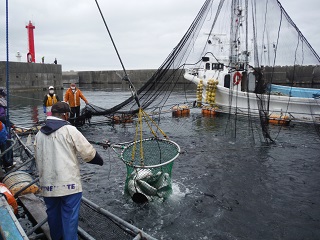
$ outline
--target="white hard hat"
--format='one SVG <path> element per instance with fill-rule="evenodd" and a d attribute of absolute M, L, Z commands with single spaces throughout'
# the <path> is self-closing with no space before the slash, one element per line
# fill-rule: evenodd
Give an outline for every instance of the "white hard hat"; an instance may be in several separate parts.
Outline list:
<path fill-rule="evenodd" d="M 53 86 L 49 86 L 49 90 L 51 89 L 55 89 L 54 88 Z"/>

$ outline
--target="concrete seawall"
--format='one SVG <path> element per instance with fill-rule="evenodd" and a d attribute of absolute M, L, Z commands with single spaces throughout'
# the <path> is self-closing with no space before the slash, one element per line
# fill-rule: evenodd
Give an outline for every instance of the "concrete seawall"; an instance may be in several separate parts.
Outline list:
<path fill-rule="evenodd" d="M 62 75 L 62 70 L 61 65 L 51 64 L 30 63 L 18 62 L 9 62 L 9 81 L 11 90 L 26 90 L 49 88 L 47 87 L 51 85 L 57 88 L 63 88 Z M 1 60 L 0 65 L 0 87 L 6 87 L 6 62 Z"/>
<path fill-rule="evenodd" d="M 122 78 L 124 74 L 122 70 L 111 70 L 107 71 L 90 71 L 68 72 L 63 72 L 63 84 L 74 82 L 72 83 L 87 84 L 122 84 L 123 82 Z M 158 70 L 154 69 L 146 69 L 144 70 L 127 70 L 127 73 L 131 81 L 135 84 L 139 85 L 143 84 L 152 77 L 152 75 Z M 183 77 L 179 77 L 178 84 L 187 82 Z"/>
<path fill-rule="evenodd" d="M 294 69 L 292 66 L 279 66 L 274 68 L 268 67 L 265 68 L 265 78 L 267 81 L 271 81 L 275 84 L 286 85 L 292 85 L 292 84 L 303 87 L 320 87 L 320 67 L 310 66 L 306 66 Z M 118 70 L 108 71 L 91 71 L 69 72 L 65 72 L 62 74 L 64 83 L 76 82 L 80 84 L 122 84 L 123 71 Z M 148 70 L 131 70 L 127 71 L 131 81 L 135 84 L 140 85 L 145 83 L 156 71 L 156 69 Z M 191 83 L 183 78 L 183 74 L 180 74 L 180 78 L 178 80 L 177 84 Z"/>
<path fill-rule="evenodd" d="M 71 83 L 86 84 L 102 84 L 106 85 L 111 84 L 123 84 L 124 82 L 122 78 L 124 74 L 122 70 L 96 71 L 62 72 L 62 65 L 56 64 L 27 63 L 23 62 L 9 62 L 9 72 L 10 90 L 23 91 L 23 90 L 44 89 L 51 85 L 57 89 L 61 89 Z M 292 66 L 283 66 L 285 67 L 265 68 L 265 79 L 272 78 L 274 84 L 289 85 L 295 84 L 303 87 L 320 87 L 320 66 L 306 66 L 294 69 Z M 135 85 L 140 86 L 150 79 L 157 70 L 155 69 L 145 69 L 143 70 L 127 70 L 127 73 L 130 79 Z M 6 87 L 6 61 L 0 61 L 0 87 Z M 183 74 L 181 73 L 177 83 L 180 84 L 190 83 L 183 78 Z"/>

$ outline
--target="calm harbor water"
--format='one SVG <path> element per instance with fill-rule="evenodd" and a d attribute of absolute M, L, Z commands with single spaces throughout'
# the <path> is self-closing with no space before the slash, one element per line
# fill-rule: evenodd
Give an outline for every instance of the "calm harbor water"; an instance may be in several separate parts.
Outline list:
<path fill-rule="evenodd" d="M 172 173 L 173 193 L 164 203 L 154 202 L 144 205 L 139 205 L 126 197 L 123 192 L 126 175 L 126 168 L 124 164 L 112 150 L 95 146 L 106 163 L 101 167 L 88 164 L 81 164 L 84 189 L 84 196 L 116 215 L 142 229 L 156 238 L 168 240 L 201 239 L 320 239 L 320 161 L 320 137 L 315 130 L 315 125 L 295 124 L 288 127 L 271 126 L 272 136 L 276 139 L 276 143 L 271 145 L 262 144 L 258 121 L 248 125 L 247 118 L 238 118 L 236 122 L 227 115 L 222 114 L 213 118 L 203 117 L 199 109 L 192 109 L 189 117 L 173 118 L 170 112 L 162 115 L 157 119 L 160 127 L 171 139 L 180 145 L 182 152 L 174 164 Z M 42 100 L 45 92 L 34 92 L 12 93 L 10 99 L 11 119 L 16 125 L 30 127 L 36 122 L 45 119 L 42 109 Z M 81 128 L 82 133 L 90 140 L 101 141 L 107 139 L 114 143 L 134 141 L 135 124 L 115 125 L 95 124 Z M 109 89 L 102 86 L 82 86 L 83 93 L 91 103 L 104 108 L 112 107 L 130 96 L 130 92 L 123 86 L 115 86 Z M 173 104 L 195 100 L 195 91 L 176 90 L 168 101 L 168 111 Z M 151 137 L 150 131 L 144 129 L 145 137 Z M 65 90 L 57 91 L 61 99 Z"/>

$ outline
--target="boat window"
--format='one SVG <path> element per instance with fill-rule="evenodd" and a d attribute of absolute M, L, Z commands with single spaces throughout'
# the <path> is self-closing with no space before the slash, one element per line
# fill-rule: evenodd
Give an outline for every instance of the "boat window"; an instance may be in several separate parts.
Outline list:
<path fill-rule="evenodd" d="M 204 62 L 208 62 L 209 61 L 209 57 L 202 57 L 202 61 Z"/>
<path fill-rule="evenodd" d="M 221 70 L 223 70 L 224 66 L 224 64 L 220 63 L 212 63 L 212 69 Z"/>
<path fill-rule="evenodd" d="M 224 78 L 224 87 L 229 88 L 230 88 L 230 74 L 226 74 Z"/>
<path fill-rule="evenodd" d="M 238 70 L 243 71 L 244 69 L 244 63 L 241 63 L 240 65 L 240 69 Z"/>
<path fill-rule="evenodd" d="M 210 70 L 210 63 L 206 63 L 205 68 L 207 69 L 205 70 Z"/>

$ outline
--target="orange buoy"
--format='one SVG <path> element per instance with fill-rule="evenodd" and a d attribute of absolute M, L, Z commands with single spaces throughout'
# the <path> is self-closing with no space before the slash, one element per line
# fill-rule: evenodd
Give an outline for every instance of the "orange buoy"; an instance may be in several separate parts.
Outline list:
<path fill-rule="evenodd" d="M 0 184 L 0 193 L 1 193 L 5 196 L 8 203 L 12 208 L 15 215 L 16 214 L 18 213 L 18 206 L 17 202 L 14 197 L 10 190 L 7 188 L 5 184 L 1 183 Z"/>
<path fill-rule="evenodd" d="M 271 114 L 269 117 L 269 123 L 277 125 L 282 125 L 286 126 L 290 124 L 291 118 L 290 120 L 289 116 L 276 114 Z"/>
<path fill-rule="evenodd" d="M 202 111 L 203 116 L 215 116 L 217 113 L 216 108 L 212 107 L 204 107 L 203 106 Z"/>
<path fill-rule="evenodd" d="M 112 123 L 116 123 L 116 124 L 120 123 L 120 117 L 118 116 L 114 116 L 110 119 L 112 119 Z"/>
<path fill-rule="evenodd" d="M 124 115 L 119 116 L 121 115 L 115 115 L 111 117 L 111 118 L 113 124 L 128 123 L 132 123 L 133 121 L 133 119 L 131 115 L 127 115 L 123 114 Z"/>
<path fill-rule="evenodd" d="M 172 116 L 175 117 L 184 117 L 189 116 L 190 112 L 189 106 L 185 105 L 177 105 L 172 107 Z"/>

